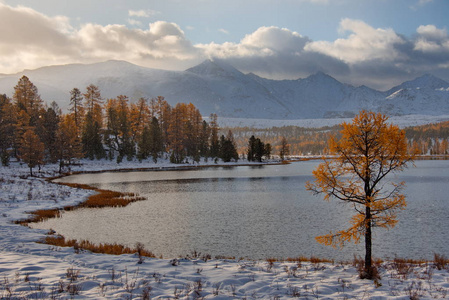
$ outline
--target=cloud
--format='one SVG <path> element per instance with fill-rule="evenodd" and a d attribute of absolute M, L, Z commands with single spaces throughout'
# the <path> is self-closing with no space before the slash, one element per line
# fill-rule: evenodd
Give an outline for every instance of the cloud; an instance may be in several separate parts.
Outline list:
<path fill-rule="evenodd" d="M 224 29 L 219 29 L 218 31 L 224 34 L 229 35 L 229 31 Z"/>
<path fill-rule="evenodd" d="M 134 17 L 147 18 L 152 17 L 152 16 L 160 14 L 161 12 L 153 10 L 129 10 L 128 12 L 128 16 L 130 17 Z"/>
<path fill-rule="evenodd" d="M 314 52 L 318 52 L 344 61 L 351 64 L 376 59 L 394 60 L 401 56 L 395 46 L 406 42 L 391 29 L 376 29 L 363 22 L 358 20 L 345 19 L 341 21 L 339 30 L 341 33 L 352 32 L 347 38 L 338 39 L 334 42 L 320 41 L 312 42 L 307 45 L 306 50 Z"/>
<path fill-rule="evenodd" d="M 123 25 L 111 25 L 103 26 L 95 24 L 86 24 L 76 34 L 79 43 L 90 56 L 101 58 L 130 60 L 132 62 L 147 65 L 155 64 L 159 67 L 164 63 L 169 65 L 181 61 L 194 59 L 198 55 L 197 50 L 186 38 L 179 26 L 173 23 L 159 21 L 154 23 L 151 23 L 148 30 L 130 29 Z"/>
<path fill-rule="evenodd" d="M 121 59 L 145 66 L 170 69 L 183 67 L 187 67 L 203 58 L 196 47 L 187 39 L 179 26 L 173 23 L 159 21 L 150 24 L 148 29 L 131 29 L 123 25 L 114 24 L 105 26 L 89 23 L 83 25 L 77 29 L 71 27 L 69 19 L 61 16 L 53 17 L 48 17 L 32 9 L 19 6 L 14 8 L 0 3 L 0 54 L 3 58 L 0 62 L 0 73 L 9 73 L 53 64 L 84 63 L 102 61 L 110 59 Z"/>
<path fill-rule="evenodd" d="M 290 78 L 295 79 L 301 76 L 305 76 L 318 71 L 323 71 L 339 73 L 347 73 L 348 69 L 345 63 L 333 58 L 321 54 L 304 51 L 304 47 L 311 41 L 309 38 L 302 36 L 298 33 L 284 28 L 272 27 L 261 27 L 254 32 L 245 36 L 239 43 L 230 43 L 216 44 L 214 43 L 199 45 L 207 56 L 213 58 L 217 58 L 228 61 L 238 67 L 242 72 L 252 72 L 265 77 L 275 78 L 279 79 Z"/>
<path fill-rule="evenodd" d="M 128 19 L 128 23 L 131 25 L 135 26 L 140 27 L 142 26 L 142 22 L 139 21 L 134 19 Z"/>
<path fill-rule="evenodd" d="M 414 49 L 421 52 L 426 53 L 431 53 L 444 52 L 449 51 L 449 37 L 446 29 L 439 29 L 433 25 L 422 25 L 417 28 L 418 37 L 416 40 Z"/>
<path fill-rule="evenodd" d="M 339 29 L 343 36 L 335 41 L 316 41 L 286 28 L 272 27 L 261 27 L 246 35 L 238 42 L 192 44 L 178 24 L 162 21 L 153 22 L 145 29 L 141 28 L 136 15 L 129 19 L 129 24 L 140 26 L 136 29 L 120 24 L 101 25 L 90 23 L 83 24 L 78 28 L 72 27 L 69 19 L 63 16 L 49 17 L 32 9 L 21 6 L 12 7 L 0 3 L 0 73 L 12 73 L 48 65 L 75 63 L 90 63 L 113 59 L 124 60 L 146 67 L 181 70 L 191 67 L 207 58 L 217 58 L 229 62 L 243 72 L 252 72 L 261 76 L 278 79 L 305 77 L 318 71 L 327 73 L 342 81 L 358 85 L 365 84 L 372 87 L 385 89 L 393 85 L 426 72 L 438 75 L 444 79 L 449 79 L 449 36 L 446 28 L 438 28 L 432 24 L 419 26 L 412 37 L 405 37 L 388 28 L 375 28 L 359 20 L 345 19 L 341 21 Z"/>

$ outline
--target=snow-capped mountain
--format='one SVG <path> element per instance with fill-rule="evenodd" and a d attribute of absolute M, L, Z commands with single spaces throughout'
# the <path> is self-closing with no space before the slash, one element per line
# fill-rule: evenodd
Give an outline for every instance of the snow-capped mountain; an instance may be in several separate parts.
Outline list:
<path fill-rule="evenodd" d="M 303 79 L 293 80 L 273 80 L 262 78 L 253 74 L 244 74 L 229 64 L 218 60 L 207 60 L 202 63 L 184 71 L 169 71 L 145 68 L 122 61 L 112 61 L 86 65 L 78 64 L 46 67 L 34 70 L 27 70 L 13 75 L 0 75 L 0 92 L 12 96 L 14 87 L 21 76 L 26 75 L 38 88 L 42 98 L 47 102 L 55 101 L 63 108 L 67 108 L 70 98 L 69 93 L 75 86 L 83 90 L 88 84 L 98 85 L 104 99 L 113 98 L 119 95 L 127 95 L 132 101 L 142 97 L 150 97 L 163 96 L 172 106 L 179 102 L 192 103 L 198 108 L 204 116 L 215 113 L 222 117 L 272 119 L 293 119 L 351 117 L 362 109 L 379 111 L 392 115 L 424 114 L 431 115 L 449 114 L 449 83 L 431 75 L 426 75 L 404 83 L 385 92 L 378 91 L 364 86 L 356 87 L 342 83 L 330 76 L 323 73 L 318 73 Z"/>

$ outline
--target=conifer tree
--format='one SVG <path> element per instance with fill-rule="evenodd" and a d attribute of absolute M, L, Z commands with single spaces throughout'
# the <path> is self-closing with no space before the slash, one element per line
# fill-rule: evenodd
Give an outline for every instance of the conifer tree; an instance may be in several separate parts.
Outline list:
<path fill-rule="evenodd" d="M 155 164 L 163 151 L 163 146 L 162 131 L 159 125 L 159 120 L 155 117 L 153 117 L 151 122 L 150 131 L 151 142 L 150 149 L 150 153 L 153 158 L 153 162 L 154 160 Z"/>
<path fill-rule="evenodd" d="M 70 107 L 69 109 L 72 113 L 74 115 L 75 127 L 78 133 L 79 134 L 80 134 L 82 126 L 82 122 L 84 115 L 83 97 L 81 91 L 77 88 L 73 88 L 70 92 L 71 97 L 70 100 Z"/>
<path fill-rule="evenodd" d="M 255 143 L 256 139 L 254 135 L 252 135 L 249 140 L 248 142 L 247 153 L 247 160 L 250 161 L 254 161 L 255 159 L 255 151 L 256 153 Z"/>
<path fill-rule="evenodd" d="M 56 137 L 57 141 L 57 154 L 59 161 L 59 172 L 61 173 L 64 166 L 70 166 L 73 162 L 74 159 L 78 159 L 83 157 L 81 142 L 77 132 L 75 119 L 73 114 L 68 115 L 63 115 L 59 124 Z"/>
<path fill-rule="evenodd" d="M 102 122 L 103 116 L 102 99 L 100 91 L 98 87 L 92 84 L 90 84 L 86 89 L 86 93 L 83 94 L 85 100 L 86 114 L 83 126 L 82 137 L 83 152 L 86 157 L 93 160 L 95 158 L 100 159 L 105 157 L 105 151 L 103 145 L 101 132 L 103 121 Z"/>
<path fill-rule="evenodd" d="M 100 131 L 100 126 L 98 122 L 94 120 L 92 112 L 88 111 L 86 115 L 84 126 L 82 134 L 82 146 L 85 157 L 91 159 L 91 160 L 104 158 L 106 155 L 103 145 L 101 136 Z"/>
<path fill-rule="evenodd" d="M 26 125 L 37 128 L 40 133 L 40 125 L 41 115 L 44 110 L 43 102 L 38 92 L 37 88 L 26 76 L 22 76 L 19 80 L 17 85 L 14 88 L 14 92 L 13 99 L 15 104 L 19 111 L 24 111 L 29 117 L 29 124 Z"/>
<path fill-rule="evenodd" d="M 3 166 L 7 166 L 9 163 L 10 153 L 9 155 L 8 149 L 12 147 L 14 142 L 16 117 L 16 112 L 12 103 L 10 99 L 5 95 L 0 95 L 0 156 L 1 162 Z"/>
<path fill-rule="evenodd" d="M 217 115 L 215 114 L 211 114 L 210 117 L 209 128 L 210 126 L 210 157 L 214 158 L 219 156 L 219 141 L 218 134 L 219 126 L 218 128 Z"/>
<path fill-rule="evenodd" d="M 254 160 L 258 162 L 262 162 L 262 159 L 265 154 L 265 146 L 263 142 L 258 138 L 256 138 L 255 141 L 254 147 L 255 151 L 254 156 Z"/>
<path fill-rule="evenodd" d="M 323 236 L 317 237 L 317 241 L 326 245 L 341 246 L 353 240 L 357 243 L 363 235 L 365 242 L 365 269 L 362 278 L 375 279 L 376 274 L 372 262 L 372 231 L 373 227 L 392 228 L 397 223 L 396 214 L 397 210 L 404 209 L 406 205 L 405 196 L 400 193 L 405 183 L 391 183 L 386 176 L 391 173 L 403 170 L 413 157 L 407 153 L 407 144 L 404 131 L 400 130 L 398 126 L 389 124 L 385 115 L 362 111 L 353 119 L 352 123 L 343 123 L 343 128 L 340 139 L 332 138 L 329 143 L 329 151 L 335 158 L 326 159 L 313 173 L 316 180 L 312 183 L 308 182 L 306 188 L 315 194 L 324 194 L 324 199 L 329 200 L 333 198 L 350 203 L 357 213 L 351 219 L 351 225 L 348 229 L 335 232 Z"/>
<path fill-rule="evenodd" d="M 270 159 L 271 157 L 272 147 L 270 143 L 266 143 L 264 147 L 264 156 L 267 158 L 265 159 Z"/>
<path fill-rule="evenodd" d="M 281 141 L 280 150 L 279 154 L 281 161 L 284 161 L 286 156 L 288 156 L 290 151 L 289 149 L 290 147 L 285 136 L 282 136 Z"/>
<path fill-rule="evenodd" d="M 200 134 L 199 139 L 199 152 L 201 157 L 207 157 L 209 153 L 209 145 L 210 129 L 209 125 L 204 119 L 201 124 Z"/>
<path fill-rule="evenodd" d="M 46 160 L 52 163 L 56 163 L 58 159 L 57 148 L 57 132 L 60 120 L 60 116 L 61 112 L 56 102 L 52 102 L 52 104 L 45 112 L 43 116 L 43 122 L 42 120 L 44 130 L 41 139 L 45 146 Z"/>
<path fill-rule="evenodd" d="M 141 161 L 148 158 L 150 156 L 151 152 L 151 138 L 152 140 L 151 133 L 149 125 L 145 126 L 138 142 L 138 151 L 137 158 Z"/>
<path fill-rule="evenodd" d="M 220 157 L 223 161 L 224 162 L 229 162 L 232 160 L 238 161 L 238 154 L 235 147 L 232 136 L 232 131 L 228 132 L 228 136 L 226 138 L 223 134 L 220 138 Z"/>
<path fill-rule="evenodd" d="M 44 152 L 45 150 L 44 145 L 39 138 L 35 133 L 33 129 L 30 128 L 26 130 L 21 139 L 20 147 L 19 152 L 20 150 L 20 156 L 21 160 L 25 162 L 29 166 L 30 170 L 30 175 L 33 176 L 32 169 L 38 165 L 43 164 L 44 160 Z"/>
<path fill-rule="evenodd" d="M 187 122 L 187 110 L 185 104 L 181 103 L 178 103 L 175 108 L 172 109 L 172 115 L 168 130 L 168 140 L 169 148 L 171 151 L 170 161 L 173 163 L 182 163 L 186 155 L 185 146 L 185 136 L 186 130 L 185 126 Z"/>

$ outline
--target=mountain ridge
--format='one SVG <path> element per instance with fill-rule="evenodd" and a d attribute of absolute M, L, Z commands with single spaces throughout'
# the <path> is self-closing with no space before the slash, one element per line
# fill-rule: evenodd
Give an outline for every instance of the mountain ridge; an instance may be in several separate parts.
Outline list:
<path fill-rule="evenodd" d="M 27 70 L 14 74 L 0 75 L 0 92 L 12 96 L 14 87 L 21 76 L 26 75 L 37 87 L 43 99 L 48 102 L 55 101 L 63 108 L 68 107 L 70 90 L 76 87 L 82 90 L 89 84 L 98 85 L 104 99 L 113 98 L 119 95 L 127 95 L 133 102 L 142 97 L 150 98 L 162 95 L 172 106 L 179 102 L 193 103 L 205 116 L 211 113 L 216 113 L 222 117 L 240 118 L 295 119 L 350 117 L 362 109 L 378 111 L 391 115 L 400 115 L 425 114 L 434 115 L 449 114 L 449 83 L 435 76 L 428 74 L 403 83 L 387 91 L 380 91 L 364 86 L 357 87 L 343 83 L 323 72 L 318 72 L 307 77 L 294 80 L 275 80 L 263 78 L 251 73 L 245 74 L 226 62 L 216 59 L 205 61 L 184 71 L 171 71 L 141 67 L 125 61 L 115 60 L 91 64 L 76 64 L 49 66 L 33 70 Z"/>

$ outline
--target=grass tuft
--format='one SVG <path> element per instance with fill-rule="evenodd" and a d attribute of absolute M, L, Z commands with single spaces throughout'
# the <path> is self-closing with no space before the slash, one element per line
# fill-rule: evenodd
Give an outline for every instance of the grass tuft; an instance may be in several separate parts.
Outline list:
<path fill-rule="evenodd" d="M 138 253 L 139 257 L 142 256 L 155 258 L 156 257 L 152 252 L 145 249 L 141 245 L 137 248 L 132 248 L 118 244 L 107 244 L 109 243 L 101 244 L 94 244 L 88 241 L 84 240 L 80 241 L 72 240 L 66 240 L 63 236 L 59 235 L 49 235 L 51 236 L 46 236 L 42 243 L 62 247 L 72 247 L 78 251 L 81 250 L 85 250 L 90 251 L 94 253 L 100 253 L 116 255 L 127 254 L 133 254 Z"/>

